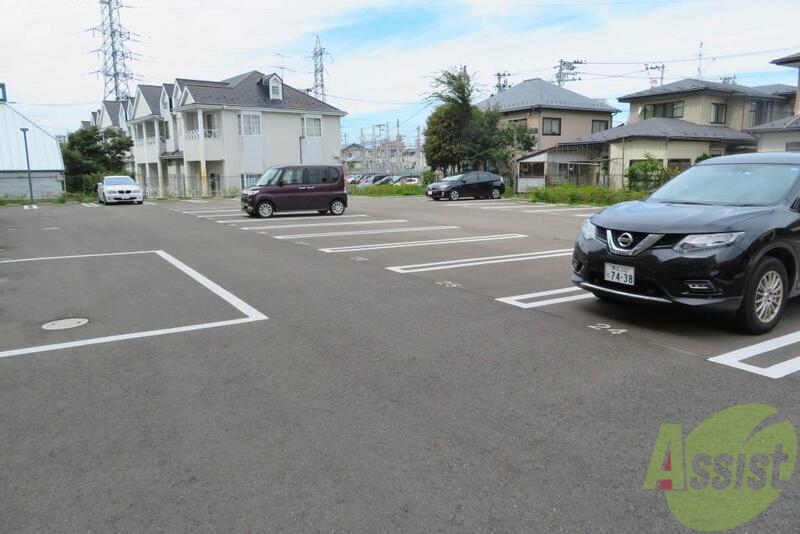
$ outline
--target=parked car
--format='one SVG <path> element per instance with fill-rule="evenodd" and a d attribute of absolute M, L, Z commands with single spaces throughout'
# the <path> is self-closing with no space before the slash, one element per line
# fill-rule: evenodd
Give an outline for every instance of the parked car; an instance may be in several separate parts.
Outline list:
<path fill-rule="evenodd" d="M 353 174 L 345 177 L 345 180 L 348 185 L 351 185 L 358 184 L 363 175 L 361 174 Z"/>
<path fill-rule="evenodd" d="M 462 174 L 452 176 L 445 178 L 441 181 L 430 184 L 425 194 L 435 200 L 446 198 L 455 201 L 462 197 L 485 198 L 499 199 L 506 189 L 502 177 L 492 173 L 481 171 L 473 171 Z"/>
<path fill-rule="evenodd" d="M 358 185 L 359 188 L 372 187 L 370 186 L 376 185 L 377 182 L 385 178 L 390 175 L 384 174 L 370 174 L 362 178 Z"/>
<path fill-rule="evenodd" d="M 387 175 L 380 179 L 373 182 L 374 185 L 388 185 L 392 184 L 395 177 L 391 175 Z"/>
<path fill-rule="evenodd" d="M 788 298 L 799 295 L 800 221 L 800 153 L 756 153 L 711 158 L 691 167 L 662 186 L 645 200 L 620 203 L 604 210 L 584 222 L 576 241 L 572 262 L 574 283 L 603 299 L 672 304 L 733 312 L 741 330 L 750 333 L 765 333 L 780 321 Z"/>
<path fill-rule="evenodd" d="M 254 217 L 271 217 L 275 212 L 316 210 L 320 213 L 329 213 L 333 215 L 342 215 L 347 207 L 347 196 L 342 166 L 308 165 L 292 165 L 270 167 L 252 188 L 243 189 L 241 196 L 242 209 Z"/>
<path fill-rule="evenodd" d="M 106 176 L 96 186 L 98 203 L 103 203 L 107 204 L 123 202 L 134 202 L 138 204 L 143 204 L 143 192 L 141 187 L 130 176 Z"/>
<path fill-rule="evenodd" d="M 398 185 L 417 185 L 421 183 L 421 179 L 417 176 L 411 175 L 402 175 L 393 177 L 393 184 Z"/>

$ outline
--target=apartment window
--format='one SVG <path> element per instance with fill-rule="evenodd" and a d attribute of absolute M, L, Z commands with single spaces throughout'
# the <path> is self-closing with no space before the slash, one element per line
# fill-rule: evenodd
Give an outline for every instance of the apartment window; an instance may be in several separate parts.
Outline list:
<path fill-rule="evenodd" d="M 246 188 L 254 186 L 261 175 L 257 174 L 241 174 L 241 187 Z"/>
<path fill-rule="evenodd" d="M 800 152 L 800 142 L 787 142 L 785 146 L 785 150 L 788 152 Z"/>
<path fill-rule="evenodd" d="M 711 103 L 711 117 L 710 122 L 713 124 L 726 124 L 726 117 L 727 105 L 719 103 Z"/>
<path fill-rule="evenodd" d="M 302 135 L 307 138 L 316 137 L 322 137 L 322 122 L 321 117 L 303 117 L 303 130 Z"/>
<path fill-rule="evenodd" d="M 668 169 L 677 169 L 681 172 L 687 169 L 691 166 L 691 159 L 669 159 L 667 165 Z"/>
<path fill-rule="evenodd" d="M 592 120 L 592 127 L 591 132 L 594 133 L 607 130 L 609 126 L 607 120 Z"/>
<path fill-rule="evenodd" d="M 561 136 L 561 118 L 548 118 L 543 118 L 542 135 L 548 135 Z"/>
<path fill-rule="evenodd" d="M 678 118 L 682 118 L 684 114 L 684 101 L 676 101 L 674 102 L 670 102 L 655 104 L 648 104 L 644 106 L 643 111 L 644 119 L 647 119 L 655 117 Z"/>
<path fill-rule="evenodd" d="M 243 113 L 238 115 L 238 132 L 240 136 L 262 136 L 261 119 L 261 115 L 257 113 Z"/>

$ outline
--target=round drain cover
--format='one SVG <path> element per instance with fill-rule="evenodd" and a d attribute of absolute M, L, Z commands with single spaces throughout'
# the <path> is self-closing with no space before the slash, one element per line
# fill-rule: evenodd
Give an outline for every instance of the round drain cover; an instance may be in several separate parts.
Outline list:
<path fill-rule="evenodd" d="M 42 328 L 46 330 L 58 330 L 74 328 L 82 326 L 88 323 L 90 321 L 85 318 L 68 318 L 66 319 L 56 320 L 43 324 Z"/>

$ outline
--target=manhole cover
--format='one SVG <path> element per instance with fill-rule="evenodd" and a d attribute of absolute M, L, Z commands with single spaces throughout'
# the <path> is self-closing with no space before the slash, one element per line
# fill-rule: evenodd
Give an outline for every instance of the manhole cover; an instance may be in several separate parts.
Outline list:
<path fill-rule="evenodd" d="M 66 319 L 56 320 L 43 324 L 42 328 L 46 330 L 58 330 L 74 328 L 82 326 L 88 323 L 90 321 L 85 318 L 68 318 Z"/>

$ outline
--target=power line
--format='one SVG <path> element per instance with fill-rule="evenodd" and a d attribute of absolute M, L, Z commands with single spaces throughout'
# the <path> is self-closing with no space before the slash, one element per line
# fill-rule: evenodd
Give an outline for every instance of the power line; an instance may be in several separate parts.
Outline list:
<path fill-rule="evenodd" d="M 663 60 L 636 61 L 614 62 L 606 62 L 586 61 L 585 64 L 590 65 L 629 65 L 652 64 L 660 64 L 694 62 L 698 61 L 698 56 L 694 56 L 689 58 L 683 58 Z M 741 53 L 712 56 L 707 57 L 712 60 L 726 59 L 751 56 L 793 50 L 797 50 L 800 46 L 787 47 L 772 49 Z"/>

